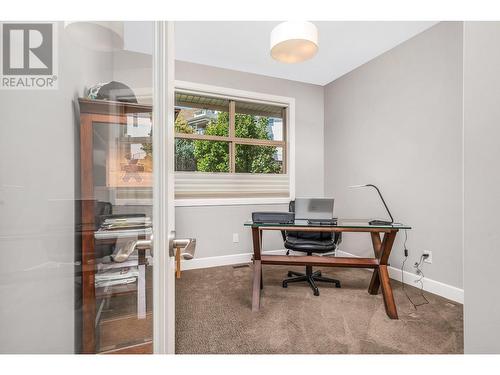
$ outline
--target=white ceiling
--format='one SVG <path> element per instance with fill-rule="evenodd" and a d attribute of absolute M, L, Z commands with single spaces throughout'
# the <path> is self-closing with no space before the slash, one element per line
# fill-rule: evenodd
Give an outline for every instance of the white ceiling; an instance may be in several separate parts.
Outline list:
<path fill-rule="evenodd" d="M 177 21 L 175 25 L 175 49 L 176 59 L 196 63 L 281 78 L 321 85 L 325 85 L 432 26 L 438 22 L 402 21 L 328 21 L 315 22 L 319 31 L 319 51 L 315 57 L 308 61 L 296 64 L 286 64 L 277 62 L 270 57 L 269 40 L 271 29 L 280 22 L 248 21 Z"/>

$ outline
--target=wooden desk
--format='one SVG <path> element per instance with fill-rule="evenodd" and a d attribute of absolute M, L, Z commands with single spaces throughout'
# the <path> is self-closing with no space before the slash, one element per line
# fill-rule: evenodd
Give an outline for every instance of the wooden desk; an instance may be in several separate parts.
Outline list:
<path fill-rule="evenodd" d="M 368 289 L 368 293 L 376 296 L 381 286 L 387 315 L 392 319 L 398 319 L 397 309 L 395 304 L 387 267 L 388 261 L 397 232 L 401 229 L 411 229 L 411 227 L 399 225 L 387 226 L 369 226 L 366 222 L 340 221 L 338 226 L 314 226 L 303 223 L 288 225 L 278 225 L 246 223 L 245 226 L 251 227 L 253 240 L 253 264 L 252 311 L 258 311 L 260 306 L 260 292 L 263 287 L 262 272 L 262 265 L 308 265 L 322 267 L 336 267 L 369 268 L 374 269 Z M 263 230 L 326 232 L 345 232 L 366 233 L 370 234 L 373 246 L 374 258 L 340 257 L 303 256 L 262 255 L 262 234 Z"/>

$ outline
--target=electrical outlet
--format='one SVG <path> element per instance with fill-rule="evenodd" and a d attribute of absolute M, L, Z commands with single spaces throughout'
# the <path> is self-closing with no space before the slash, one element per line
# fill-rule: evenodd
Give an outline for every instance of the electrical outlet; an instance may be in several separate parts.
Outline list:
<path fill-rule="evenodd" d="M 425 256 L 427 253 L 428 257 L 426 258 L 424 258 L 424 262 L 427 263 L 432 264 L 432 251 L 430 251 L 424 250 L 423 253 Z"/>
<path fill-rule="evenodd" d="M 238 243 L 239 241 L 239 234 L 237 233 L 233 233 L 233 243 Z"/>

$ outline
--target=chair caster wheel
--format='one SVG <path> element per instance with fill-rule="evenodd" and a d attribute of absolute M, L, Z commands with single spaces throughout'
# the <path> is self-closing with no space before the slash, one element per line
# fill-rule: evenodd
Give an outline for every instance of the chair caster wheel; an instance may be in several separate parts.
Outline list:
<path fill-rule="evenodd" d="M 288 277 L 292 277 L 293 275 L 291 271 L 288 271 L 288 275 L 287 273 Z"/>
<path fill-rule="evenodd" d="M 285 282 L 283 282 L 282 285 L 283 288 L 287 288 L 287 283 Z"/>
<path fill-rule="evenodd" d="M 320 270 L 317 275 L 320 277 L 322 276 L 322 274 Z"/>
<path fill-rule="evenodd" d="M 340 282 L 336 282 L 338 283 L 335 283 L 335 287 L 337 288 L 341 288 L 341 286 Z"/>
<path fill-rule="evenodd" d="M 319 294 L 320 294 L 318 289 L 314 290 L 314 294 L 313 292 L 314 296 L 319 296 Z"/>

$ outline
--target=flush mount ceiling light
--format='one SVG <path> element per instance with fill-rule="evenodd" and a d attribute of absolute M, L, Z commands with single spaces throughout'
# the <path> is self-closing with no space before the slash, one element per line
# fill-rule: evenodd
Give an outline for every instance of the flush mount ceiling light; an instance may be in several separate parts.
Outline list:
<path fill-rule="evenodd" d="M 286 63 L 298 63 L 312 58 L 316 53 L 318 49 L 318 29 L 313 23 L 304 21 L 289 21 L 281 23 L 274 28 L 271 33 L 271 55 L 275 60 Z"/>
<path fill-rule="evenodd" d="M 108 51 L 106 52 L 117 51 L 123 49 L 124 43 L 124 27 L 123 22 L 117 21 L 71 21 L 69 22 L 65 22 L 65 30 L 72 38 L 75 41 L 87 48 L 98 51 Z"/>

